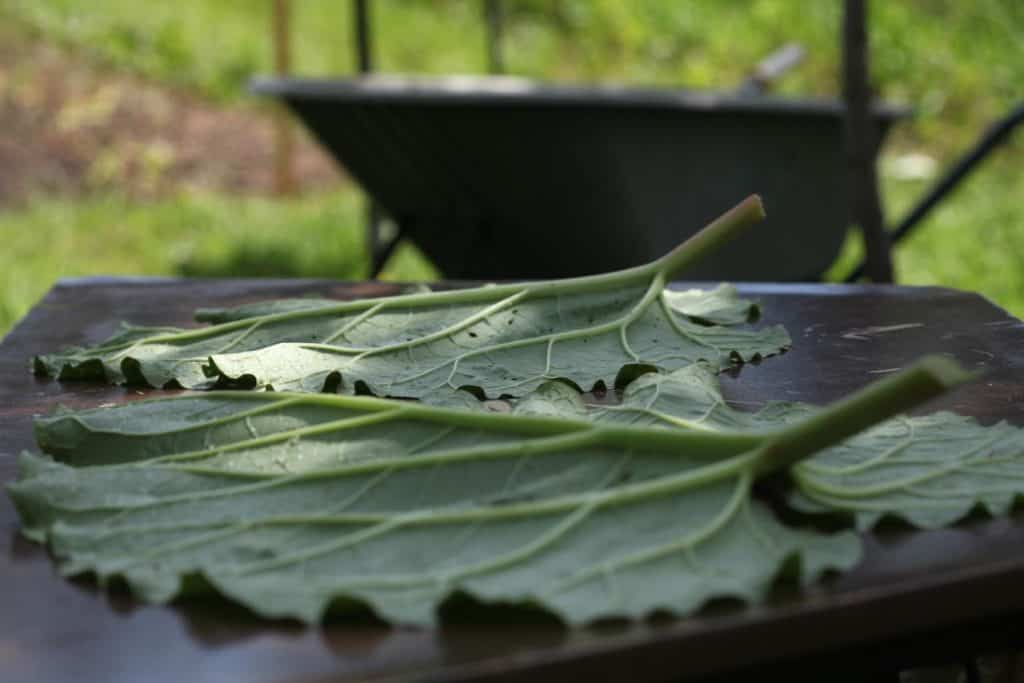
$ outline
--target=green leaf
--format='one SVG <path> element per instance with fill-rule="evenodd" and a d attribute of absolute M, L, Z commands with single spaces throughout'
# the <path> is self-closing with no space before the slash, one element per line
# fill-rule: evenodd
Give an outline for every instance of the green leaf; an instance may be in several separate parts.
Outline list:
<path fill-rule="evenodd" d="M 810 512 L 840 511 L 855 516 L 858 529 L 869 529 L 885 516 L 897 517 L 922 528 L 934 528 L 951 524 L 979 508 L 992 515 L 1005 514 L 1024 494 L 1024 430 L 1003 422 L 989 426 L 980 425 L 975 419 L 946 412 L 926 416 L 898 418 L 879 425 L 844 443 L 824 451 L 813 459 L 794 468 L 793 476 L 798 487 L 790 501 L 796 508 Z"/>
<path fill-rule="evenodd" d="M 691 289 L 679 291 L 675 290 L 664 290 L 663 297 L 670 308 L 688 317 L 695 322 L 703 322 L 707 324 L 734 325 L 755 321 L 759 315 L 759 307 L 752 302 L 739 298 L 735 286 L 724 283 L 712 290 Z"/>
<path fill-rule="evenodd" d="M 256 302 L 231 308 L 206 308 L 196 309 L 194 317 L 196 321 L 216 324 L 302 311 L 313 311 L 337 306 L 338 302 L 334 300 L 322 298 L 309 297 L 307 298 L 291 298 Z"/>
<path fill-rule="evenodd" d="M 587 415 L 591 420 L 632 425 L 716 432 L 771 430 L 810 416 L 816 410 L 813 406 L 797 403 L 773 402 L 756 412 L 738 410 L 727 403 L 722 394 L 717 374 L 705 365 L 695 364 L 667 374 L 650 373 L 640 376 L 626 388 L 619 405 L 596 405 L 588 407 Z"/>
<path fill-rule="evenodd" d="M 1024 430 L 1003 422 L 985 427 L 972 418 L 944 412 L 918 417 L 899 416 L 872 427 L 797 464 L 791 472 L 795 485 L 789 502 L 800 511 L 816 513 L 841 513 L 853 516 L 859 529 L 869 529 L 885 516 L 897 517 L 924 529 L 950 525 L 978 507 L 993 515 L 1005 514 L 1024 493 Z M 586 414 L 589 419 L 624 424 L 718 431 L 767 430 L 812 417 L 819 409 L 809 404 L 773 402 L 755 413 L 737 410 L 724 403 L 715 374 L 695 365 L 667 375 L 653 373 L 640 377 L 627 388 L 620 406 L 593 406 Z"/>
<path fill-rule="evenodd" d="M 316 310 L 338 306 L 338 301 L 315 296 L 260 301 L 229 308 L 202 308 L 195 311 L 194 319 L 198 322 L 221 323 L 291 312 Z M 432 292 L 429 286 L 422 283 L 401 286 L 400 294 L 419 294 Z M 706 306 L 711 306 L 716 309 L 733 305 L 726 301 L 716 304 L 702 304 Z"/>
<path fill-rule="evenodd" d="M 643 364 L 671 370 L 702 359 L 720 367 L 777 353 L 789 347 L 790 339 L 783 328 L 740 329 L 707 321 L 738 322 L 737 311 L 752 309 L 728 288 L 714 290 L 708 296 L 684 295 L 684 302 L 664 290 L 669 277 L 760 216 L 760 204 L 751 200 L 733 210 L 665 257 L 647 265 L 613 273 L 565 280 L 494 286 L 329 304 L 308 300 L 261 303 L 227 311 L 203 311 L 201 318 L 227 321 L 202 329 L 124 333 L 94 348 L 76 348 L 34 359 L 35 372 L 66 378 L 96 378 L 117 382 L 205 389 L 219 382 L 285 390 L 354 393 L 364 384 L 370 394 L 427 399 L 444 389 L 474 387 L 487 396 L 523 395 L 549 379 L 565 378 L 586 389 L 600 382 L 611 385 L 623 364 Z"/>
<path fill-rule="evenodd" d="M 221 592 L 263 615 L 317 621 L 331 604 L 366 603 L 388 620 L 413 624 L 432 623 L 439 604 L 456 591 L 485 602 L 535 603 L 573 624 L 611 616 L 640 617 L 658 609 L 686 615 L 714 597 L 759 600 L 784 568 L 795 569 L 807 580 L 857 563 L 860 544 L 851 532 L 827 535 L 782 525 L 750 492 L 754 479 L 940 391 L 961 375 L 935 362 L 907 371 L 830 408 L 774 431 L 682 430 L 614 423 L 623 412 L 606 411 L 597 421 L 582 419 L 578 396 L 565 384 L 549 384 L 507 414 L 360 397 L 256 392 L 211 392 L 56 415 L 36 421 L 38 445 L 52 457 L 26 453 L 21 457 L 19 479 L 8 487 L 28 537 L 48 543 L 66 575 L 94 571 L 102 580 L 121 575 L 142 599 L 161 602 L 181 593 L 184 577 L 199 575 Z M 445 400 L 465 403 L 466 395 L 450 394 Z"/>

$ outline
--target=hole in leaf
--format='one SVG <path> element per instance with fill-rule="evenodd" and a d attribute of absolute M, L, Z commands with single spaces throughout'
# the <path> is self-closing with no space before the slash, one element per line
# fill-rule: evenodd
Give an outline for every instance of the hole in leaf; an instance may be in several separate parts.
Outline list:
<path fill-rule="evenodd" d="M 483 602 L 461 590 L 457 590 L 450 594 L 438 608 L 438 613 L 443 624 L 447 625 L 462 624 L 497 624 L 501 625 L 512 624 L 524 624 L 543 625 L 560 628 L 551 630 L 551 635 L 561 639 L 566 633 L 560 620 L 550 612 L 532 603 L 524 602 Z"/>
<path fill-rule="evenodd" d="M 639 377 L 645 374 L 658 372 L 657 366 L 649 364 L 644 364 L 634 363 L 625 365 L 620 369 L 615 379 L 614 383 L 615 389 L 623 389 L 629 384 Z"/>
<path fill-rule="evenodd" d="M 342 383 L 341 373 L 337 371 L 333 371 L 326 376 L 324 382 L 322 389 L 322 392 L 327 393 L 337 393 L 341 387 Z"/>

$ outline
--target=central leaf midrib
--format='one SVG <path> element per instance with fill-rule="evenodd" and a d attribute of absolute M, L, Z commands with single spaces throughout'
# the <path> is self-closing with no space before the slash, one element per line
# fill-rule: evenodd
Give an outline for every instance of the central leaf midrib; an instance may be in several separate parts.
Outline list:
<path fill-rule="evenodd" d="M 499 297 L 518 297 L 518 302 L 560 295 L 619 289 L 625 283 L 642 281 L 661 271 L 663 267 L 659 260 L 648 264 L 610 273 L 534 283 L 514 283 L 489 287 L 481 287 L 356 300 L 331 306 L 271 314 L 221 323 L 207 327 L 188 330 L 146 338 L 103 348 L 107 352 L 136 348 L 145 345 L 199 340 L 258 325 L 312 318 L 328 318 L 373 307 L 382 310 L 397 306 L 412 308 L 459 303 L 471 304 L 492 301 Z"/>
<path fill-rule="evenodd" d="M 550 368 L 550 350 L 553 343 L 598 335 L 618 330 L 624 334 L 625 329 L 642 315 L 653 298 L 658 295 L 663 284 L 656 276 L 642 299 L 627 312 L 614 320 L 599 324 L 567 331 L 556 332 L 486 345 L 460 353 L 415 374 L 390 382 L 394 386 L 414 381 L 449 366 L 453 366 L 447 381 L 451 387 L 457 389 L 451 382 L 459 363 L 467 358 L 532 345 L 549 344 L 548 366 L 542 374 L 524 381 L 543 379 Z M 291 342 L 302 348 L 331 354 L 352 355 L 348 362 L 339 367 L 342 372 L 364 358 L 416 348 L 450 335 L 478 321 L 472 320 L 464 325 L 464 321 L 428 335 L 386 346 L 362 348 L 349 348 L 320 343 Z M 623 337 L 623 349 L 637 359 Z M 510 296 L 508 305 L 515 305 Z"/>
<path fill-rule="evenodd" d="M 458 580 L 470 575 L 495 570 L 519 561 L 552 543 L 594 511 L 605 506 L 627 504 L 660 496 L 669 495 L 731 477 L 738 477 L 738 485 L 726 508 L 702 529 L 684 538 L 625 558 L 624 563 L 647 561 L 667 552 L 673 552 L 700 542 L 730 520 L 743 500 L 752 478 L 753 457 L 748 454 L 717 465 L 706 466 L 683 474 L 658 478 L 648 482 L 606 490 L 600 487 L 594 492 L 557 497 L 544 502 L 481 509 L 475 508 L 449 512 L 421 511 L 383 515 L 338 515 L 327 519 L 298 517 L 299 520 L 316 519 L 318 523 L 373 525 L 359 531 L 336 538 L 288 556 L 254 563 L 240 568 L 233 573 L 242 575 L 275 569 L 325 555 L 408 526 L 470 523 L 570 513 L 567 517 L 533 541 L 504 555 L 452 573 L 448 580 Z M 153 549 L 145 555 L 119 568 L 123 569 L 153 559 L 167 553 L 207 544 L 262 525 L 260 521 L 249 520 L 244 523 L 228 524 L 225 528 L 194 538 Z M 605 477 L 605 484 L 611 484 L 623 464 L 621 460 Z M 272 523 L 281 523 L 277 517 Z"/>

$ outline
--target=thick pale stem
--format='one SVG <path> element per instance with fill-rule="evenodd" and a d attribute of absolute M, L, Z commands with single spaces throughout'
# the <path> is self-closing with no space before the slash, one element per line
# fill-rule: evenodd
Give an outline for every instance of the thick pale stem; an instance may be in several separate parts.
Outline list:
<path fill-rule="evenodd" d="M 709 255 L 731 241 L 742 232 L 766 217 L 762 202 L 758 195 L 751 195 L 654 263 L 661 274 L 667 279 Z"/>
<path fill-rule="evenodd" d="M 873 425 L 910 409 L 974 377 L 953 360 L 940 356 L 926 356 L 910 367 L 892 376 L 872 384 L 833 404 L 814 416 L 790 427 L 777 436 L 769 439 L 761 449 L 757 467 L 760 474 L 788 467 Z"/>

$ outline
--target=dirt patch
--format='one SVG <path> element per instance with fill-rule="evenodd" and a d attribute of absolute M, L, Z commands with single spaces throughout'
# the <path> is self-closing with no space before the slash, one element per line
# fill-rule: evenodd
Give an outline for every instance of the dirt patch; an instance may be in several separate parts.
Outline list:
<path fill-rule="evenodd" d="M 170 88 L 90 62 L 70 51 L 47 44 L 7 26 L 0 31 L 0 205 L 16 204 L 33 194 L 77 194 L 91 190 L 115 189 L 131 196 L 157 196 L 192 188 L 224 192 L 263 194 L 273 191 L 274 143 L 273 107 L 249 103 L 226 105 L 211 103 L 192 93 Z M 296 186 L 302 190 L 318 189 L 345 181 L 334 162 L 296 125 L 293 164 Z"/>

